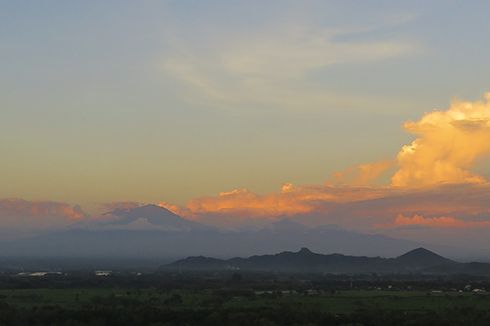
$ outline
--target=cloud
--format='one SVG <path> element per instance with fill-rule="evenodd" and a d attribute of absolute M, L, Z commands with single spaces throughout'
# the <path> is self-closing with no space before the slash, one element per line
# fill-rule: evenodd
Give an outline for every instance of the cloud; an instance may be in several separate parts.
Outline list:
<path fill-rule="evenodd" d="M 348 168 L 342 171 L 336 172 L 333 175 L 332 180 L 328 181 L 327 184 L 339 185 L 362 186 L 371 186 L 379 182 L 380 177 L 390 169 L 394 167 L 394 162 L 390 160 L 384 160 L 372 163 L 361 164 L 357 166 Z"/>
<path fill-rule="evenodd" d="M 118 209 L 130 209 L 138 207 L 144 205 L 144 204 L 138 202 L 128 201 L 119 201 L 117 202 L 104 203 L 100 205 L 101 209 L 106 212 L 111 211 Z"/>
<path fill-rule="evenodd" d="M 187 208 L 194 214 L 198 215 L 203 213 L 207 214 L 211 213 L 216 214 L 230 214 L 249 217 L 251 218 L 272 217 L 283 215 L 292 215 L 312 210 L 311 206 L 308 202 L 308 193 L 303 191 L 300 194 L 301 198 L 297 197 L 298 192 L 292 185 L 288 184 L 284 192 L 261 195 L 256 194 L 246 189 L 237 189 L 230 191 L 222 192 L 216 197 L 205 197 L 193 199 L 188 203 Z M 321 197 L 323 200 L 331 197 L 327 194 L 322 196 L 315 192 L 315 198 Z"/>
<path fill-rule="evenodd" d="M 192 200 L 186 205 L 186 209 L 193 215 L 211 214 L 220 215 L 228 215 L 252 218 L 262 218 L 267 217 L 271 218 L 309 213 L 319 209 L 324 210 L 324 203 L 340 203 L 355 200 L 364 200 L 382 197 L 385 191 L 382 189 L 377 189 L 346 187 L 314 186 L 302 186 L 298 187 L 288 183 L 281 187 L 280 192 L 260 195 L 246 189 L 236 189 L 231 191 L 223 192 L 216 196 L 196 198 Z"/>
<path fill-rule="evenodd" d="M 385 230 L 410 226 L 417 227 L 455 229 L 475 229 L 488 226 L 490 222 L 490 183 L 472 171 L 475 162 L 490 152 L 490 98 L 488 94 L 485 101 L 470 102 L 454 101 L 447 111 L 436 111 L 426 114 L 418 121 L 405 123 L 405 129 L 418 137 L 411 144 L 403 147 L 395 160 L 384 160 L 352 167 L 338 173 L 328 182 L 318 185 L 294 185 L 287 182 L 275 192 L 258 194 L 248 189 L 236 189 L 219 193 L 215 196 L 198 197 L 191 200 L 184 206 L 173 205 L 162 201 L 159 205 L 187 218 L 218 224 L 237 225 L 244 222 L 291 217 L 312 225 L 335 224 L 352 229 L 365 230 Z M 19 199 L 0 199 L 0 226 L 31 227 L 42 227 L 67 225 L 88 216 L 78 207 L 58 202 L 32 202 Z M 141 204 L 136 202 L 115 202 L 102 205 L 105 210 L 133 208 Z M 386 173 L 392 173 L 391 182 L 381 183 L 378 179 Z"/>
<path fill-rule="evenodd" d="M 184 217 L 192 218 L 194 216 L 193 215 L 188 209 L 184 207 L 180 207 L 164 201 L 162 201 L 157 204 L 157 205 L 166 209 L 179 216 Z"/>
<path fill-rule="evenodd" d="M 257 194 L 247 189 L 237 189 L 221 193 L 216 196 L 201 197 L 190 200 L 185 207 L 171 207 L 172 211 L 197 219 L 235 218 L 237 222 L 246 219 L 279 218 L 284 216 L 306 218 L 318 224 L 337 224 L 355 228 L 367 229 L 392 223 L 394 216 L 398 216 L 396 223 L 461 227 L 485 225 L 490 213 L 490 185 L 485 178 L 470 171 L 476 161 L 490 153 L 490 95 L 486 95 L 486 101 L 466 102 L 454 101 L 447 111 L 436 111 L 425 114 L 419 121 L 407 122 L 403 127 L 418 137 L 409 145 L 403 147 L 395 160 L 386 160 L 355 166 L 334 174 L 333 178 L 322 185 L 293 185 L 287 182 L 277 193 Z M 392 171 L 391 182 L 387 179 L 385 184 L 380 183 L 380 177 Z M 468 222 L 477 218 L 482 222 Z"/>
<path fill-rule="evenodd" d="M 330 224 L 335 224 L 350 229 L 379 232 L 394 226 L 394 219 L 398 216 L 415 216 L 436 217 L 447 216 L 464 221 L 478 221 L 470 225 L 486 225 L 490 219 L 490 184 L 445 185 L 430 188 L 404 189 L 387 187 L 317 186 L 293 186 L 287 183 L 279 192 L 260 195 L 245 189 L 239 189 L 222 193 L 217 196 L 202 197 L 193 199 L 181 210 L 182 216 L 208 223 L 233 227 L 269 219 L 279 219 L 287 216 L 312 226 Z M 454 229 L 458 226 L 466 227 L 470 224 L 455 224 Z"/>
<path fill-rule="evenodd" d="M 339 42 L 334 40 L 348 33 L 342 30 L 337 30 L 300 28 L 286 33 L 276 33 L 267 37 L 262 37 L 249 43 L 240 43 L 222 54 L 222 60 L 223 68 L 231 74 L 245 78 L 278 79 L 286 79 L 302 77 L 309 72 L 336 64 L 354 62 L 366 62 L 378 60 L 407 53 L 414 49 L 410 44 L 397 41 L 363 41 Z"/>
<path fill-rule="evenodd" d="M 487 93 L 484 101 L 470 102 L 454 101 L 447 111 L 436 111 L 425 114 L 419 121 L 405 123 L 404 128 L 409 132 L 414 134 L 418 137 L 410 144 L 403 147 L 398 154 L 397 161 L 399 168 L 392 178 L 392 185 L 396 187 L 421 187 L 447 183 L 481 183 L 486 182 L 485 178 L 470 171 L 476 161 L 490 153 L 490 93 Z"/>
<path fill-rule="evenodd" d="M 381 26 L 330 28 L 297 23 L 274 28 L 262 29 L 256 35 L 249 29 L 247 35 L 235 34 L 233 39 L 227 40 L 226 45 L 216 44 L 211 48 L 195 50 L 190 42 L 182 38 L 173 44 L 169 44 L 170 51 L 162 61 L 161 67 L 166 75 L 180 82 L 184 87 L 182 93 L 187 101 L 228 109 L 240 107 L 267 109 L 298 110 L 321 110 L 326 108 L 365 107 L 367 102 L 379 104 L 386 100 L 372 96 L 332 92 L 310 76 L 334 65 L 368 63 L 420 52 L 420 45 L 410 41 L 389 39 L 381 40 L 368 40 L 353 36 L 361 36 L 366 32 Z M 394 25 L 392 21 L 385 25 Z"/>
<path fill-rule="evenodd" d="M 12 227 L 45 228 L 56 226 L 68 225 L 88 217 L 88 215 L 77 205 L 73 206 L 66 203 L 49 201 L 28 201 L 21 199 L 0 199 L 0 227 Z"/>
<path fill-rule="evenodd" d="M 471 228 L 490 227 L 490 221 L 470 221 L 459 219 L 452 217 L 448 217 L 444 216 L 440 217 L 425 217 L 421 215 L 414 215 L 411 217 L 407 217 L 402 214 L 399 214 L 394 221 L 394 226 L 417 226 L 432 227 L 441 228 L 439 227 L 448 228 Z"/>

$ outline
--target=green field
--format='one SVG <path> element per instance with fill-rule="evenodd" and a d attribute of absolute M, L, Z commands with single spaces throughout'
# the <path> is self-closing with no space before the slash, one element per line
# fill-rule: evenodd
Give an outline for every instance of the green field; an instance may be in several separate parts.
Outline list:
<path fill-rule="evenodd" d="M 490 321 L 490 295 L 467 292 L 462 293 L 456 292 L 436 293 L 421 291 L 348 290 L 308 294 L 307 292 L 257 291 L 241 288 L 171 289 L 109 287 L 96 288 L 62 288 L 0 289 L 0 325 L 245 325 L 412 325 L 488 325 Z"/>
<path fill-rule="evenodd" d="M 210 290 L 198 291 L 181 291 L 177 290 L 165 291 L 149 289 L 100 288 L 88 289 L 6 289 L 0 290 L 0 301 L 15 307 L 26 308 L 49 306 L 57 306 L 69 309 L 76 309 L 81 306 L 90 305 L 109 305 L 113 307 L 133 305 L 142 305 L 158 307 L 166 306 L 175 309 L 204 309 L 217 306 L 221 309 L 244 309 L 273 308 L 279 306 L 291 306 L 298 310 L 313 311 L 322 311 L 337 314 L 348 314 L 360 309 L 378 309 L 410 312 L 423 311 L 441 311 L 449 309 L 469 307 L 480 310 L 490 310 L 490 295 L 476 295 L 472 293 L 459 293 L 455 292 L 437 293 L 418 291 L 371 291 L 363 290 L 341 291 L 334 294 L 321 294 L 309 295 L 296 293 L 292 294 L 271 293 L 257 294 L 252 291 L 231 292 L 218 292 Z"/>

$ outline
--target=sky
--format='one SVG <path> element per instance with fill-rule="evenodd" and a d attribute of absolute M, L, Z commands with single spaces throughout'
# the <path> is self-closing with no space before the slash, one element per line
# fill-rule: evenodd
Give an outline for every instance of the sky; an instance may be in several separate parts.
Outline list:
<path fill-rule="evenodd" d="M 48 1 L 0 1 L 0 215 L 4 225 L 50 225 L 99 215 L 104 209 L 134 203 L 158 203 L 188 218 L 232 224 L 247 219 L 300 216 L 360 229 L 394 230 L 398 225 L 432 228 L 484 228 L 490 225 L 489 197 L 490 107 L 488 94 L 490 86 L 488 1 L 188 1 L 90 1 L 74 2 Z"/>

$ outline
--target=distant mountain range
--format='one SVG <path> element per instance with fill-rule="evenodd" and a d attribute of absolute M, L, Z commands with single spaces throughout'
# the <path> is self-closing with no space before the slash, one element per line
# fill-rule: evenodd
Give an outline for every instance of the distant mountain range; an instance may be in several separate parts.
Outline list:
<path fill-rule="evenodd" d="M 130 209 L 117 209 L 107 213 L 104 215 L 111 215 L 117 217 L 115 220 L 107 222 L 102 225 L 106 227 L 110 226 L 122 226 L 128 229 L 145 229 L 173 231 L 188 231 L 209 229 L 210 227 L 185 219 L 179 216 L 167 209 L 159 206 L 151 204 Z"/>
<path fill-rule="evenodd" d="M 303 248 L 297 252 L 286 251 L 272 255 L 259 255 L 243 258 L 219 259 L 201 256 L 189 257 L 161 267 L 161 270 L 196 271 L 223 271 L 228 270 L 262 272 L 283 272 L 316 273 L 351 274 L 376 273 L 380 274 L 395 273 L 450 274 L 490 275 L 490 264 L 482 263 L 460 263 L 443 257 L 424 248 L 415 249 L 395 258 L 368 257 L 362 256 L 350 256 L 339 254 L 321 254 L 315 253 L 306 248 Z"/>
<path fill-rule="evenodd" d="M 224 230 L 201 224 L 181 217 L 162 207 L 154 205 L 147 205 L 129 209 L 116 209 L 106 214 L 106 219 L 80 223 L 66 229 L 37 234 L 14 240 L 5 240 L 0 243 L 0 257 L 30 256 L 35 257 L 98 257 L 127 258 L 134 257 L 179 259 L 188 256 L 201 255 L 219 257 L 245 256 L 290 250 L 302 247 L 308 247 L 315 251 L 332 253 L 339 252 L 350 255 L 356 255 L 394 257 L 411 249 L 426 244 L 379 235 L 366 234 L 344 230 L 335 226 L 308 227 L 289 219 L 276 221 L 261 229 L 255 230 Z M 430 245 L 430 249 L 452 254 L 457 251 L 450 249 Z"/>

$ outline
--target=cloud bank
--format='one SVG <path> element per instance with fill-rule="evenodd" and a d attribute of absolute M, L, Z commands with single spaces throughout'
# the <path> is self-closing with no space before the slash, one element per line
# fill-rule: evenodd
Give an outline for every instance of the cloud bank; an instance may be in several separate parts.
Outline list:
<path fill-rule="evenodd" d="M 238 189 L 222 192 L 217 195 L 195 198 L 181 206 L 162 201 L 159 205 L 187 218 L 218 225 L 236 226 L 246 222 L 285 218 L 294 218 L 311 225 L 332 224 L 359 230 L 384 230 L 411 227 L 465 229 L 487 228 L 490 223 L 490 183 L 482 176 L 473 171 L 476 163 L 490 154 L 490 95 L 486 94 L 485 100 L 472 102 L 454 101 L 447 110 L 426 113 L 419 120 L 405 123 L 404 128 L 417 137 L 410 143 L 402 147 L 396 157 L 359 165 L 334 174 L 330 180 L 321 185 L 294 185 L 286 182 L 277 192 L 259 194 L 247 189 Z M 0 203 L 0 227 L 48 227 L 66 225 L 88 217 L 79 207 L 57 202 L 32 202 L 19 199 L 2 199 Z M 134 202 L 116 202 L 103 205 L 103 211 L 133 208 L 142 204 Z M 391 178 L 381 178 L 388 173 Z"/>
<path fill-rule="evenodd" d="M 434 217 L 425 217 L 421 215 L 415 215 L 411 217 L 407 217 L 401 214 L 396 217 L 394 224 L 396 226 L 418 226 L 431 227 L 442 228 L 471 228 L 490 227 L 490 221 L 469 221 L 463 220 L 448 216 Z"/>
<path fill-rule="evenodd" d="M 490 154 L 490 94 L 486 94 L 484 100 L 472 102 L 454 101 L 447 110 L 427 113 L 419 120 L 405 123 L 403 128 L 417 138 L 401 148 L 396 158 L 364 164 L 335 173 L 331 179 L 322 185 L 299 185 L 285 184 L 277 193 L 257 194 L 247 189 L 237 189 L 212 196 L 192 199 L 185 207 L 168 207 L 178 213 L 191 218 L 218 221 L 226 217 L 229 222 L 246 219 L 277 218 L 297 216 L 313 218 L 326 224 L 335 223 L 352 227 L 377 228 L 381 225 L 409 225 L 465 227 L 487 225 L 486 221 L 472 221 L 472 219 L 487 219 L 490 215 L 490 185 L 484 177 L 472 171 L 476 163 Z M 391 181 L 385 184 L 380 183 L 380 176 L 391 172 Z"/>
<path fill-rule="evenodd" d="M 57 227 L 70 224 L 88 217 L 88 215 L 77 205 L 73 206 L 66 203 L 50 201 L 29 201 L 21 199 L 0 199 L 0 227 L 5 228 L 33 228 L 31 229 Z"/>

